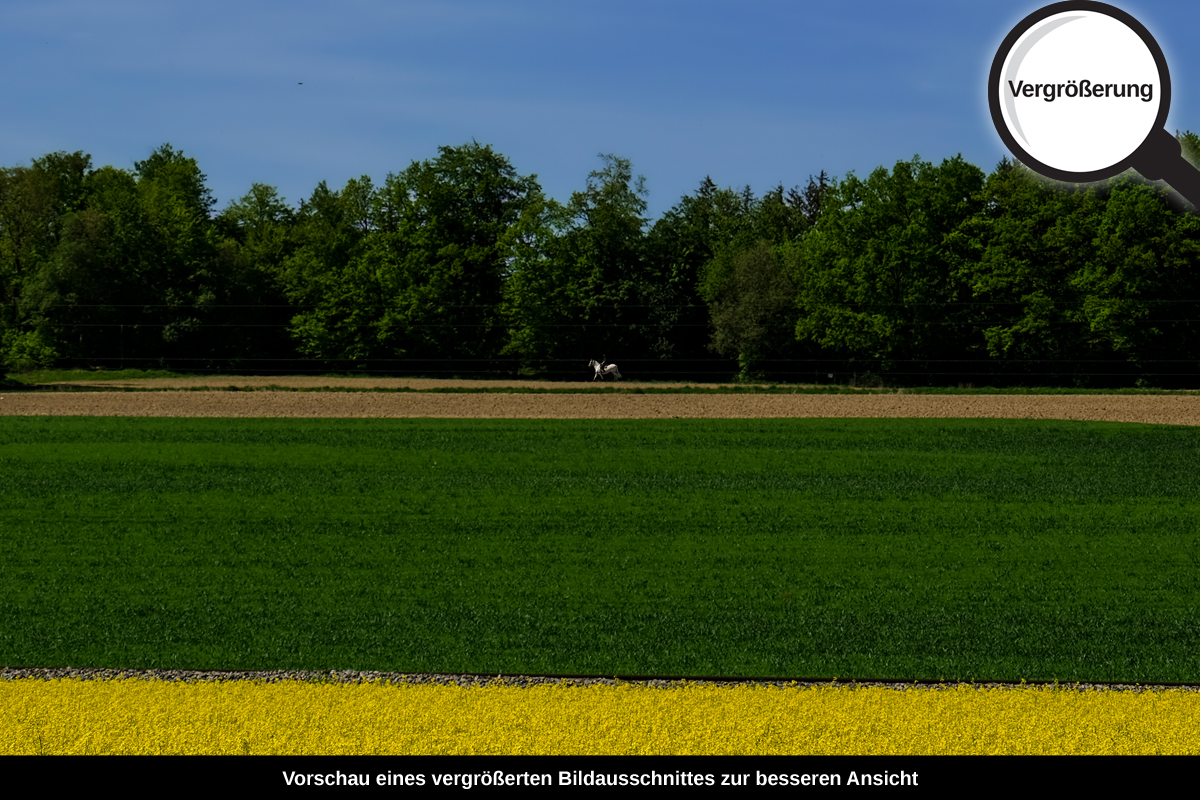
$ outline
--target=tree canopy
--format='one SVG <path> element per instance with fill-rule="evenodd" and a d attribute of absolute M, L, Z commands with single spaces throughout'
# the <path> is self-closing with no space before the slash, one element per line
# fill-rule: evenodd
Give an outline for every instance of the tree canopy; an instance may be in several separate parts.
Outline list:
<path fill-rule="evenodd" d="M 0 168 L 0 358 L 8 370 L 55 365 L 261 371 L 357 369 L 409 374 L 518 374 L 581 379 L 588 359 L 609 356 L 630 378 L 779 379 L 871 373 L 898 384 L 973 382 L 1078 385 L 1186 385 L 1198 376 L 1200 219 L 1174 192 L 1129 173 L 1096 185 L 1066 186 L 1043 180 L 1007 158 L 988 173 L 956 156 L 936 164 L 914 157 L 865 176 L 810 175 L 806 185 L 755 192 L 703 181 L 654 222 L 646 217 L 646 181 L 626 158 L 607 153 L 564 203 L 544 195 L 535 175 L 523 175 L 488 144 L 446 146 L 377 183 L 364 174 L 333 190 L 323 181 L 295 205 L 261 182 L 219 210 L 196 159 L 164 143 L 129 170 L 94 166 L 85 152 L 45 154 L 24 166 Z M 1200 158 L 1200 136 L 1177 133 L 1186 158 Z"/>

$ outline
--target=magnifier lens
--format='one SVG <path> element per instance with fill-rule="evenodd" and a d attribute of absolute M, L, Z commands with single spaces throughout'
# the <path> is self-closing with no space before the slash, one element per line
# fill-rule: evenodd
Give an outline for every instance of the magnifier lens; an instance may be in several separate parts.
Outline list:
<path fill-rule="evenodd" d="M 1145 141 L 1158 122 L 1160 105 L 1165 98 L 1162 79 L 1154 53 L 1137 33 L 1117 18 L 1093 11 L 1073 10 L 1052 15 L 1031 26 L 1010 48 L 1000 71 L 1000 106 L 1004 123 L 1017 144 L 1033 159 L 1055 170 L 1079 174 L 1106 171 L 1130 157 Z"/>

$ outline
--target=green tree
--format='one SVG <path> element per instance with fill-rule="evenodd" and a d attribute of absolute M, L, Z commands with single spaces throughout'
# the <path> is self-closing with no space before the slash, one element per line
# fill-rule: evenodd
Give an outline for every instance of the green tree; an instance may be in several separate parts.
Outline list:
<path fill-rule="evenodd" d="M 524 370 L 563 375 L 580 375 L 588 359 L 606 355 L 629 362 L 646 354 L 650 326 L 646 300 L 648 281 L 643 259 L 646 207 L 644 177 L 634 178 L 630 160 L 603 154 L 604 167 L 589 174 L 584 191 L 574 192 L 566 206 L 542 200 L 530 216 L 526 242 L 513 240 L 512 263 L 504 306 L 511 339 L 507 352 L 520 358 Z"/>
<path fill-rule="evenodd" d="M 825 201 L 834 187 L 834 181 L 822 170 L 815 179 L 810 174 L 808 182 L 803 191 L 791 190 L 789 197 L 792 206 L 799 209 L 811 227 L 816 222 L 825 207 Z"/>
<path fill-rule="evenodd" d="M 386 303 L 373 276 L 364 274 L 358 267 L 370 227 L 369 220 L 375 190 L 369 176 L 349 180 L 342 192 L 331 191 L 323 180 L 308 199 L 301 202 L 294 221 L 291 251 L 274 275 L 275 281 L 295 310 L 289 324 L 290 335 L 303 355 L 344 366 L 346 362 L 359 363 L 380 354 L 375 330 L 382 305 Z"/>
<path fill-rule="evenodd" d="M 80 193 L 83 207 L 62 217 L 62 241 L 39 273 L 29 299 L 38 317 L 71 358 L 111 366 L 144 366 L 169 365 L 178 368 L 209 368 L 229 361 L 229 322 L 221 317 L 237 295 L 236 287 L 242 278 L 228 249 L 223 249 L 210 213 L 212 201 L 196 162 L 165 144 L 137 165 L 134 173 L 107 167 L 87 174 Z"/>
<path fill-rule="evenodd" d="M 970 359 L 992 361 L 986 370 L 1015 379 L 1021 376 L 1044 382 L 1073 382 L 1087 370 L 1087 350 L 1081 338 L 1078 311 L 1082 300 L 1071 278 L 1091 257 L 1096 215 L 1104 200 L 1096 190 L 1063 189 L 1032 174 L 1026 168 L 1004 159 L 985 181 L 978 210 L 947 241 L 954 257 L 956 278 L 966 286 L 971 331 L 963 336 Z"/>
<path fill-rule="evenodd" d="M 739 253 L 755 246 L 758 241 L 767 238 L 756 231 L 755 219 L 758 202 L 750 188 L 746 186 L 740 192 L 729 188 L 713 190 L 706 203 L 704 218 L 708 224 L 707 256 L 700 270 L 699 292 L 710 308 L 725 294 L 727 284 L 733 280 L 735 259 Z"/>
<path fill-rule="evenodd" d="M 224 279 L 216 253 L 217 231 L 210 216 L 214 201 L 195 160 L 164 144 L 146 160 L 134 163 L 142 211 L 149 224 L 151 235 L 142 259 L 156 311 L 148 314 L 148 323 L 161 326 L 153 349 L 143 354 L 164 365 L 170 362 L 179 367 L 204 367 L 216 356 L 202 330 L 220 300 Z"/>
<path fill-rule="evenodd" d="M 146 324 L 155 313 L 152 268 L 145 255 L 153 251 L 152 230 L 138 193 L 136 177 L 132 173 L 106 166 L 89 173 L 84 183 L 86 199 L 84 209 L 64 216 L 61 243 L 30 285 L 29 296 L 37 317 L 66 358 L 89 365 L 121 366 L 124 357 L 154 350 L 159 329 Z"/>
<path fill-rule="evenodd" d="M 586 328 L 578 313 L 585 303 L 574 268 L 575 264 L 559 255 L 560 236 L 570 225 L 570 215 L 563 205 L 538 193 L 524 209 L 520 226 L 506 240 L 508 251 L 506 280 L 502 292 L 501 312 L 507 326 L 506 344 L 501 354 L 516 359 L 520 374 L 535 376 L 572 373 L 572 367 L 580 367 L 581 342 L 585 340 Z"/>
<path fill-rule="evenodd" d="M 1166 189 L 1130 181 L 1110 187 L 1103 208 L 1098 210 L 1090 256 L 1072 275 L 1071 286 L 1080 296 L 1079 314 L 1085 346 L 1097 361 L 1107 361 L 1110 378 L 1098 378 L 1099 383 L 1125 382 L 1150 372 L 1165 375 L 1178 371 L 1178 362 L 1190 361 L 1193 373 L 1197 354 L 1194 327 L 1198 309 L 1196 267 L 1200 265 L 1200 224 L 1193 214 L 1171 210 Z"/>
<path fill-rule="evenodd" d="M 665 212 L 648 231 L 645 242 L 646 289 L 643 294 L 648 309 L 647 330 L 651 357 L 665 363 L 659 369 L 711 377 L 709 308 L 701 292 L 701 280 L 705 267 L 728 237 L 727 226 L 732 218 L 724 203 L 733 193 L 720 190 L 707 176 L 694 195 L 684 196 L 676 206 Z"/>
<path fill-rule="evenodd" d="M 279 195 L 276 187 L 255 183 L 247 194 L 227 206 L 216 219 L 222 234 L 235 241 L 253 262 L 273 272 L 277 272 L 290 253 L 290 234 L 295 222 L 293 211 Z"/>
<path fill-rule="evenodd" d="M 213 309 L 207 324 L 220 338 L 220 348 L 229 355 L 230 366 L 276 370 L 296 367 L 288 362 L 294 355 L 294 345 L 287 331 L 293 312 L 279 278 L 297 245 L 295 212 L 273 186 L 255 183 L 245 195 L 226 206 L 214 220 L 218 241 L 215 252 L 217 272 L 225 277 L 220 305 Z"/>
<path fill-rule="evenodd" d="M 891 172 L 879 167 L 864 181 L 851 174 L 827 190 L 819 219 L 803 240 L 803 265 L 796 336 L 867 367 L 902 375 L 950 371 L 949 363 L 961 356 L 959 341 L 968 329 L 968 319 L 963 310 L 968 290 L 954 272 L 955 260 L 947 239 L 978 209 L 984 173 L 958 156 L 936 166 L 918 159 L 898 162 Z"/>
<path fill-rule="evenodd" d="M 0 323 L 0 366 L 21 369 L 50 365 L 59 355 L 40 313 L 36 297 L 31 297 L 31 291 L 61 241 L 65 219 L 79 209 L 83 200 L 85 179 L 91 167 L 91 157 L 81 152 L 57 152 L 35 159 L 30 166 L 0 169 Z"/>
<path fill-rule="evenodd" d="M 401 174 L 390 175 L 375 200 L 371 222 L 374 227 L 362 258 L 362 270 L 377 277 L 383 304 L 376 337 L 393 357 L 452 365 L 471 371 L 492 369 L 504 345 L 504 325 L 501 316 L 502 290 L 508 267 L 508 243 L 524 219 L 524 209 L 541 193 L 535 176 L 519 176 L 506 158 L 487 147 L 475 142 L 458 147 L 441 146 L 437 159 L 414 163 Z"/>
<path fill-rule="evenodd" d="M 304 309 L 293 318 L 292 329 L 304 353 L 326 360 L 340 360 L 395 369 L 480 371 L 494 368 L 505 342 L 500 306 L 513 238 L 529 220 L 526 209 L 541 196 L 535 176 L 520 177 L 508 161 L 489 146 L 473 143 L 458 147 L 441 147 L 435 160 L 416 162 L 375 189 L 365 177 L 351 183 L 337 196 L 322 187 L 298 214 L 296 250 L 279 275 L 291 301 Z"/>
<path fill-rule="evenodd" d="M 602 169 L 589 174 L 584 191 L 573 193 L 566 209 L 573 223 L 563 234 L 560 244 L 562 256 L 571 261 L 579 283 L 580 317 L 587 327 L 577 353 L 626 354 L 640 356 L 645 352 L 646 309 L 643 303 L 646 286 L 642 257 L 647 192 L 643 175 L 634 178 L 630 160 L 609 154 L 600 156 L 605 164 Z"/>
<path fill-rule="evenodd" d="M 731 279 L 725 283 L 722 294 L 712 306 L 712 323 L 715 330 L 711 347 L 718 352 L 738 357 L 740 376 L 746 379 L 759 377 L 759 369 L 765 359 L 784 357 L 793 349 L 793 333 L 796 322 L 796 305 L 797 287 L 787 274 L 772 245 L 762 239 L 758 244 L 737 254 L 734 258 Z"/>
<path fill-rule="evenodd" d="M 700 293 L 709 306 L 712 336 L 709 349 L 737 358 L 739 376 L 744 379 L 766 377 L 778 372 L 789 372 L 800 352 L 792 329 L 796 322 L 796 298 L 799 256 L 794 246 L 813 224 L 807 215 L 806 195 L 795 189 L 785 192 L 781 185 L 756 198 L 748 186 L 739 193 L 729 189 L 713 192 L 710 206 L 717 223 L 708 258 L 701 269 Z M 784 302 L 780 293 L 786 291 L 794 293 Z"/>
<path fill-rule="evenodd" d="M 135 162 L 135 172 L 141 184 L 148 183 L 197 216 L 207 219 L 211 214 L 216 202 L 206 184 L 206 176 L 201 172 L 196 160 L 173 148 L 169 143 L 164 143 L 144 160 Z"/>

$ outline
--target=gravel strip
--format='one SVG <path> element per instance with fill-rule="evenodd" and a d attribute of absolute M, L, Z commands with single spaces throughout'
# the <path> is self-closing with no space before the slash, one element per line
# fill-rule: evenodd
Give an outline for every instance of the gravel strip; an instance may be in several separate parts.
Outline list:
<path fill-rule="evenodd" d="M 726 687 L 742 685 L 774 686 L 780 688 L 809 688 L 835 685 L 842 688 L 861 687 L 881 687 L 899 690 L 943 690 L 965 685 L 976 689 L 993 688 L 1015 689 L 1046 685 L 1080 691 L 1125 691 L 1137 693 L 1175 689 L 1200 693 L 1200 684 L 1167 684 L 1008 682 L 945 682 L 913 681 L 909 682 L 830 680 L 667 678 L 646 678 L 628 679 L 594 676 L 554 676 L 401 673 L 370 671 L 229 671 L 101 669 L 89 668 L 0 668 L 0 680 L 32 679 L 37 680 L 75 679 L 90 680 L 110 680 L 124 678 L 190 683 L 201 682 L 256 681 L 271 683 L 292 680 L 320 683 L 358 684 L 379 682 L 416 685 L 455 685 L 465 687 L 499 686 L 525 688 L 540 685 L 563 684 L 573 686 L 608 685 L 630 685 L 654 688 L 680 688 L 696 685 Z"/>

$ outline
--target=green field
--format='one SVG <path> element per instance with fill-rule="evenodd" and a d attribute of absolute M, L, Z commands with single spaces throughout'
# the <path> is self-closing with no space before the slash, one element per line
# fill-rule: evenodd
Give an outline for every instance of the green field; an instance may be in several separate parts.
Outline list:
<path fill-rule="evenodd" d="M 734 675 L 840 678 L 1200 681 L 1200 429 L 1129 424 L 990 420 L 301 420 L 0 417 L 0 665 L 204 669 L 335 669 L 440 672 Z"/>

